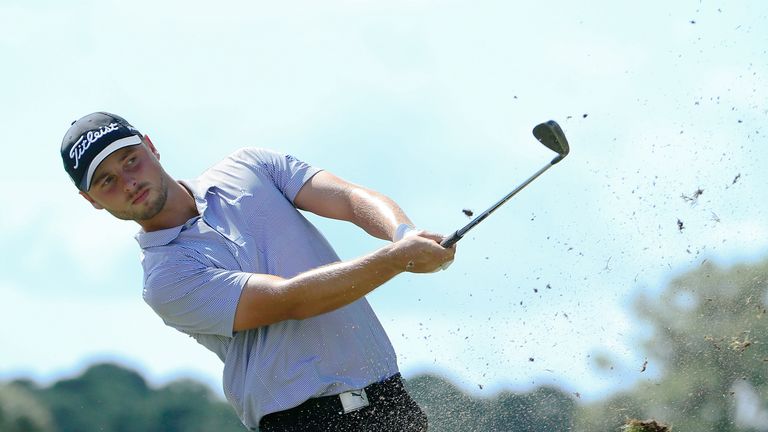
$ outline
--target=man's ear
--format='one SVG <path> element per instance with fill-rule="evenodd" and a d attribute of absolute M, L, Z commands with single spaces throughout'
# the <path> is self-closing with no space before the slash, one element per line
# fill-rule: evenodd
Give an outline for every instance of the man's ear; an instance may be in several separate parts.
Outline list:
<path fill-rule="evenodd" d="M 104 209 L 104 207 L 99 204 L 85 192 L 79 190 L 79 194 L 90 203 L 95 209 L 100 210 Z"/>
<path fill-rule="evenodd" d="M 156 148 L 152 142 L 149 136 L 145 134 L 143 137 L 148 147 L 158 160 L 160 159 L 160 155 Z"/>

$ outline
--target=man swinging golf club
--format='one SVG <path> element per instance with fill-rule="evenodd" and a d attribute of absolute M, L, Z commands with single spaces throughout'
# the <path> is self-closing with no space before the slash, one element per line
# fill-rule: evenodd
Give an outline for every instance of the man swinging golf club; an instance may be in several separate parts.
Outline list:
<path fill-rule="evenodd" d="M 348 182 L 288 155 L 260 148 L 240 149 L 193 180 L 176 181 L 162 168 L 155 145 L 120 116 L 98 111 L 73 122 L 60 145 L 64 167 L 83 197 L 98 209 L 104 209 L 119 219 L 136 221 L 141 228 L 136 238 L 141 248 L 144 277 L 143 297 L 166 324 L 190 336 L 223 360 L 223 392 L 247 428 L 265 431 L 426 431 L 427 417 L 404 390 L 393 347 L 364 296 L 402 272 L 432 273 L 454 259 L 455 247 L 441 247 L 442 235 L 417 230 L 397 204 L 380 193 Z M 354 223 L 374 237 L 394 241 L 370 253 L 343 263 L 326 240 L 299 210 Z"/>

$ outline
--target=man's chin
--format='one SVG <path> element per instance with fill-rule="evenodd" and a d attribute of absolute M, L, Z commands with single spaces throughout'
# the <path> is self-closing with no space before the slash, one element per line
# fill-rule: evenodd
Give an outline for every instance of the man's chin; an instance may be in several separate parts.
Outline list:
<path fill-rule="evenodd" d="M 148 200 L 146 203 L 146 207 L 141 215 L 141 218 L 137 218 L 136 220 L 148 220 L 153 218 L 162 212 L 164 208 L 167 201 L 167 191 L 161 191 L 153 201 L 152 198 L 152 194 L 153 190 L 150 190 L 149 193 Z"/>
<path fill-rule="evenodd" d="M 124 211 L 118 211 L 111 209 L 106 210 L 115 217 L 121 220 L 130 220 L 138 222 L 142 221 L 147 221 L 152 219 L 162 212 L 166 201 L 163 196 L 161 196 L 156 198 L 154 202 L 152 201 L 132 206 L 131 209 Z"/>

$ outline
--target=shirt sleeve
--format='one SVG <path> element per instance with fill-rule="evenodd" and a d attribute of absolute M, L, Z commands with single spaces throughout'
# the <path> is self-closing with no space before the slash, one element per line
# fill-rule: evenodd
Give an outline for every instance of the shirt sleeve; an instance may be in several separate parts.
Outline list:
<path fill-rule="evenodd" d="M 166 324 L 186 333 L 210 334 L 231 337 L 233 333 L 234 318 L 241 292 L 251 274 L 245 272 L 233 271 L 207 266 L 193 257 L 182 254 L 174 254 L 165 257 L 162 261 L 145 271 L 144 299 Z"/>
<path fill-rule="evenodd" d="M 294 156 L 277 152 L 272 150 L 261 148 L 249 148 L 243 150 L 242 156 L 256 166 L 265 171 L 273 183 L 282 193 L 287 198 L 292 202 L 303 185 L 313 176 L 322 170 L 298 159 Z"/>

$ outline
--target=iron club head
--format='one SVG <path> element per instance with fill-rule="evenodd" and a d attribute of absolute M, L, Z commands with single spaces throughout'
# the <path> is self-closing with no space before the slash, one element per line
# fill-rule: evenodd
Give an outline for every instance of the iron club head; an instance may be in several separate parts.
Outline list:
<path fill-rule="evenodd" d="M 554 152 L 558 153 L 558 157 L 552 160 L 551 164 L 554 165 L 567 156 L 570 150 L 568 142 L 561 127 L 553 119 L 535 126 L 532 133 L 537 139 L 541 143 Z"/>

